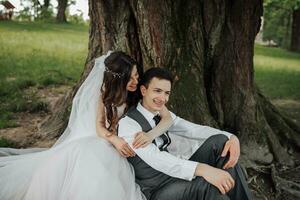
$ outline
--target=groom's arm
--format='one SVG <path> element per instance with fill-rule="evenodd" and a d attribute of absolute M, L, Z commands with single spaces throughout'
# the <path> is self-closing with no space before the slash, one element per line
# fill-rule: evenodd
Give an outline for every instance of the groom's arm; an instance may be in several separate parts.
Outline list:
<path fill-rule="evenodd" d="M 198 164 L 197 162 L 181 159 L 174 156 L 165 151 L 161 151 L 152 143 L 147 146 L 143 148 L 134 149 L 132 145 L 133 140 L 136 133 L 142 131 L 142 129 L 138 123 L 132 119 L 126 116 L 119 121 L 118 134 L 119 136 L 124 138 L 132 148 L 138 156 L 150 166 L 155 169 L 170 176 L 187 180 L 192 180 L 195 175 L 195 171 Z"/>
<path fill-rule="evenodd" d="M 171 113 L 173 120 L 173 124 L 169 129 L 169 133 L 179 135 L 183 137 L 195 139 L 200 140 L 205 140 L 211 136 L 219 134 L 222 134 L 228 137 L 228 140 L 232 135 L 232 134 L 218 129 L 193 123 L 186 120 L 177 116 L 173 113 Z"/>
<path fill-rule="evenodd" d="M 195 139 L 199 141 L 203 142 L 208 138 L 214 135 L 221 134 L 227 136 L 229 140 L 226 142 L 222 152 L 222 157 L 229 155 L 229 159 L 225 165 L 224 164 L 224 169 L 226 169 L 234 166 L 238 161 L 240 154 L 240 147 L 238 138 L 234 135 L 225 131 L 224 131 L 214 128 L 208 126 L 204 126 L 190 122 L 179 117 L 176 117 L 174 120 L 173 126 L 170 127 L 169 132 L 169 133 L 179 135 L 183 137 Z M 173 117 L 175 116 L 173 113 Z"/>

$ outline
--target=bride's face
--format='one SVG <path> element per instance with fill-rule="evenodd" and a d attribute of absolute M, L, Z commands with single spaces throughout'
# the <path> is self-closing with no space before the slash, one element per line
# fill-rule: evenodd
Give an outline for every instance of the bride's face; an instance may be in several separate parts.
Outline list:
<path fill-rule="evenodd" d="M 138 83 L 139 76 L 136 65 L 134 65 L 132 70 L 130 79 L 128 83 L 127 84 L 126 89 L 131 92 L 132 92 L 136 91 Z"/>
<path fill-rule="evenodd" d="M 150 82 L 147 89 L 146 87 L 142 85 L 141 88 L 141 92 L 143 96 L 143 103 L 142 101 L 143 106 L 151 112 L 153 112 L 160 111 L 168 101 L 169 99 L 170 94 L 171 90 L 171 82 L 167 80 L 155 78 L 153 78 Z"/>

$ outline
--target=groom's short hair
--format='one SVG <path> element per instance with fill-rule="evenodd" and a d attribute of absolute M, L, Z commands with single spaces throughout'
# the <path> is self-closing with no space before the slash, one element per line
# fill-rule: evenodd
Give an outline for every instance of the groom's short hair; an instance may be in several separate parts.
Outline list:
<path fill-rule="evenodd" d="M 144 85 L 147 89 L 149 85 L 149 84 L 153 78 L 157 78 L 161 80 L 167 80 L 171 82 L 171 86 L 173 83 L 173 78 L 170 72 L 167 70 L 163 68 L 158 67 L 154 67 L 149 69 L 144 73 L 141 83 L 141 85 Z"/>

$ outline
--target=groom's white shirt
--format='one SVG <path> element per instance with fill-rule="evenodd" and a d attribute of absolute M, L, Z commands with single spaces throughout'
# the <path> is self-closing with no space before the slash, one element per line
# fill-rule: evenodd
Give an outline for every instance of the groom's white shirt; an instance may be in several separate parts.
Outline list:
<path fill-rule="evenodd" d="M 164 151 L 160 151 L 158 147 L 152 143 L 147 146 L 143 148 L 133 149 L 136 154 L 151 167 L 170 176 L 187 180 L 192 180 L 194 177 L 194 173 L 198 162 L 190 161 L 183 157 L 178 154 L 176 156 Z M 192 153 L 209 137 L 213 135 L 220 134 L 225 134 L 229 139 L 232 134 L 227 132 L 212 128 L 207 126 L 203 126 L 196 124 L 192 123 L 177 116 L 173 113 L 171 113 L 173 120 L 173 125 L 169 129 L 169 135 L 175 134 L 183 138 L 187 138 L 192 139 L 198 142 L 198 146 L 192 150 Z M 136 121 L 129 117 L 127 115 L 119 121 L 118 135 L 124 138 L 127 143 L 132 147 L 132 143 L 134 139 L 135 134 L 142 131 L 142 127 Z M 137 106 L 137 110 L 145 117 L 153 129 L 155 123 L 152 117 L 156 116 L 145 108 L 139 103 Z M 159 145 L 160 141 L 156 139 L 156 143 Z M 173 139 L 171 143 L 173 143 Z"/>

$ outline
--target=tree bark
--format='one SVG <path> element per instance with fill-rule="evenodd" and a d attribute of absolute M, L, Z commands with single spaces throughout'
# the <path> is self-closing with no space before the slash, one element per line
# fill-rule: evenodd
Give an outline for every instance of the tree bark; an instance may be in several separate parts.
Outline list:
<path fill-rule="evenodd" d="M 147 69 L 151 67 L 165 67 L 173 73 L 177 80 L 174 84 L 169 108 L 182 117 L 197 123 L 216 127 L 234 133 L 240 138 L 242 150 L 241 162 L 245 168 L 265 173 L 261 165 L 267 166 L 269 170 L 269 177 L 271 178 L 271 165 L 276 164 L 287 166 L 294 166 L 294 154 L 288 152 L 298 152 L 300 147 L 299 126 L 281 114 L 259 90 L 254 83 L 253 57 L 254 53 L 254 39 L 259 30 L 263 8 L 263 0 L 238 0 L 234 1 L 224 0 L 191 0 L 187 1 L 181 0 L 176 1 L 168 0 L 130 0 L 126 1 L 112 0 L 89 0 L 90 20 L 89 51 L 84 72 L 71 97 L 92 68 L 94 59 L 110 50 L 121 50 L 127 52 Z M 53 121 L 50 126 L 44 125 L 44 130 L 50 130 L 58 127 L 57 122 Z M 48 132 L 51 137 L 56 137 L 61 132 L 57 131 Z M 278 197 L 284 188 L 279 188 Z M 277 185 L 278 178 L 272 178 Z M 58 107 L 59 111 L 65 107 Z"/>
<path fill-rule="evenodd" d="M 291 43 L 291 51 L 300 52 L 300 9 L 296 9 L 298 10 L 294 10 L 292 16 L 292 26 Z"/>
<path fill-rule="evenodd" d="M 68 0 L 58 0 L 58 5 L 57 10 L 58 10 L 57 12 L 56 21 L 60 23 L 65 23 L 67 22 L 66 15 L 66 11 L 68 4 Z"/>

